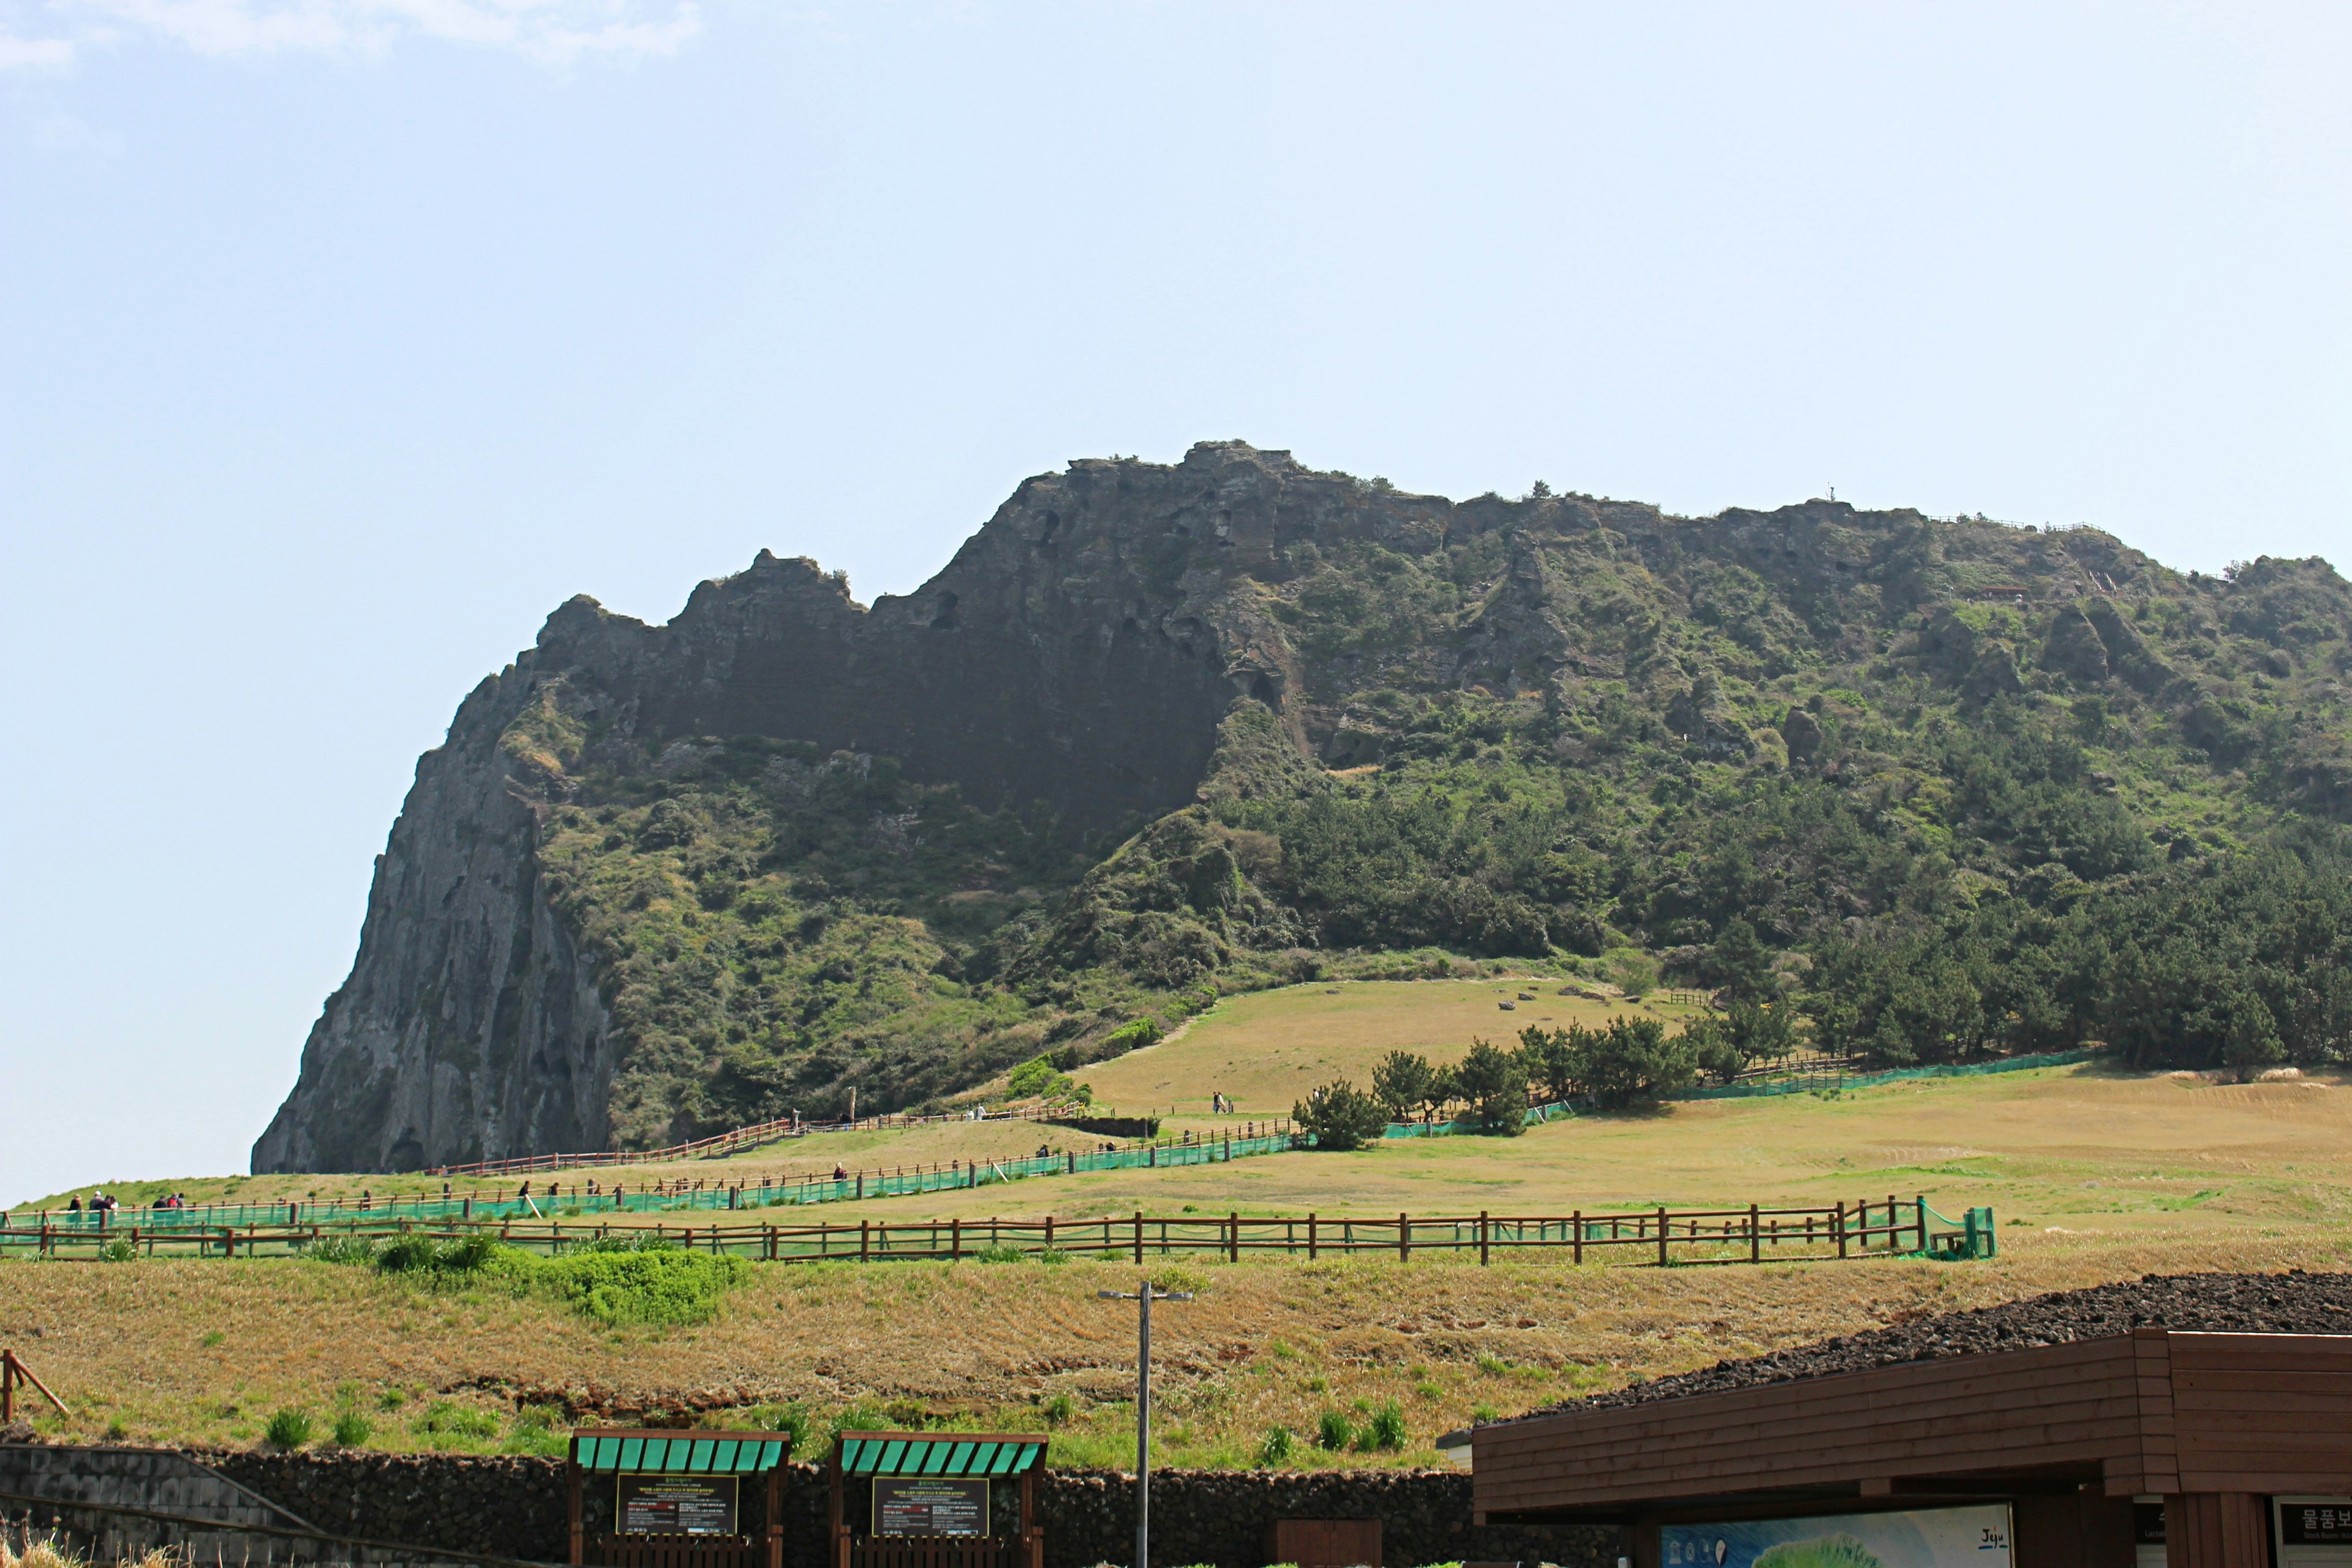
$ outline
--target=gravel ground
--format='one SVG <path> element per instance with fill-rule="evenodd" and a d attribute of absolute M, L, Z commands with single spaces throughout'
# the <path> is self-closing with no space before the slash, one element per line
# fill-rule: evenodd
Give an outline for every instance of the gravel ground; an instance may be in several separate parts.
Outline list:
<path fill-rule="evenodd" d="M 2145 1327 L 2188 1331 L 2352 1333 L 2352 1273 L 2147 1275 L 2140 1280 L 2042 1295 L 1987 1308 L 1932 1316 L 1643 1383 L 1529 1414 L 1613 1407 L 1926 1360 L 2107 1338 Z"/>

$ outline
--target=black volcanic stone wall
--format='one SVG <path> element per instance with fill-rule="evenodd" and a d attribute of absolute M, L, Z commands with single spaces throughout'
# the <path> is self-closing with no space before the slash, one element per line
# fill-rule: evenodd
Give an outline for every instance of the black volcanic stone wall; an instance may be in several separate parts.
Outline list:
<path fill-rule="evenodd" d="M 1550 1563 L 1568 1568 L 1610 1568 L 1620 1550 L 1614 1529 L 1565 1526 L 1544 1529 L 1471 1524 L 1471 1476 L 1457 1470 L 1308 1473 L 1180 1471 L 1155 1474 L 1151 1487 L 1152 1558 L 1160 1564 L 1215 1563 L 1220 1568 L 1257 1568 L 1266 1563 L 1266 1525 L 1277 1518 L 1377 1518 L 1382 1522 L 1383 1561 L 1393 1568 L 1456 1561 Z M 1039 1510 L 1045 1531 L 1047 1568 L 1089 1568 L 1093 1563 L 1131 1563 L 1134 1545 L 1134 1479 L 1104 1472 L 1055 1472 L 1040 1488 Z"/>
<path fill-rule="evenodd" d="M 377 1454 L 343 1450 L 279 1453 L 237 1450 L 197 1456 L 216 1470 L 332 1535 L 560 1563 L 568 1557 L 563 1464 L 557 1460 L 532 1458 Z"/>
<path fill-rule="evenodd" d="M 1620 1548 L 1613 1529 L 1472 1526 L 1470 1477 L 1457 1470 L 1311 1473 L 1175 1471 L 1155 1474 L 1152 1489 L 1153 1557 L 1159 1563 L 1261 1568 L 1267 1524 L 1277 1517 L 1379 1518 L 1383 1523 L 1384 1558 L 1392 1568 L 1462 1560 L 1552 1563 L 1566 1568 L 1610 1568 Z M 539 1458 L 323 1452 L 280 1454 L 239 1451 L 202 1457 L 224 1474 L 332 1534 L 561 1563 L 567 1557 L 563 1465 Z M 1131 1562 L 1134 1528 L 1133 1478 L 1099 1471 L 1055 1471 L 1042 1478 L 1037 1493 L 1048 1568 L 1081 1568 Z M 788 1468 L 783 1501 L 787 1568 L 824 1568 L 827 1489 L 820 1467 L 796 1464 Z M 763 1488 L 746 1483 L 743 1523 L 757 1531 Z"/>

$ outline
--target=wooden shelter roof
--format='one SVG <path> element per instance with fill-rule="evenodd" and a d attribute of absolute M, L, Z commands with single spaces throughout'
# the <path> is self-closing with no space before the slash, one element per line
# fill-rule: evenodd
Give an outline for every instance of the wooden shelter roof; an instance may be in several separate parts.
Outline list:
<path fill-rule="evenodd" d="M 839 1436 L 835 1458 L 843 1474 L 860 1476 L 1008 1477 L 1020 1475 L 1042 1464 L 1048 1440 L 1040 1434 L 952 1434 L 906 1432 L 844 1432 Z"/>
<path fill-rule="evenodd" d="M 629 1428 L 577 1429 L 571 1439 L 571 1459 L 588 1472 L 753 1474 L 772 1470 L 788 1459 L 791 1444 L 790 1434 L 750 1431 L 683 1434 L 672 1431 Z"/>
<path fill-rule="evenodd" d="M 1981 1496 L 2094 1486 L 2109 1497 L 2192 1492 L 2352 1494 L 2352 1335 L 2198 1333 L 2150 1329 L 2123 1336 L 1996 1353 L 1964 1355 L 1612 1407 L 1565 1411 L 1475 1428 L 1472 1436 L 1474 1509 L 1477 1518 L 1626 1518 L 1637 1511 L 1773 1503 L 1811 1506 L 1859 1497 Z"/>

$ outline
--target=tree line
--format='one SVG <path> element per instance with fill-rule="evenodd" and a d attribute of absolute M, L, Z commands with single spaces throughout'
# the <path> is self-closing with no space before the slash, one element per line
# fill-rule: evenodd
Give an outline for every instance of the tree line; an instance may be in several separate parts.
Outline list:
<path fill-rule="evenodd" d="M 1392 1050 L 1375 1066 L 1369 1091 L 1339 1079 L 1294 1105 L 1294 1120 L 1325 1149 L 1352 1149 L 1381 1137 L 1391 1123 L 1448 1115 L 1457 1129 L 1512 1137 L 1523 1131 L 1531 1097 L 1538 1103 L 1581 1101 L 1609 1109 L 1661 1099 L 1703 1079 L 1727 1084 L 1758 1061 L 1784 1058 L 1801 1043 L 1785 1009 L 1740 997 L 1720 1014 L 1696 1016 L 1671 1034 L 1658 1018 L 1618 1016 L 1596 1028 L 1576 1021 L 1551 1030 L 1534 1025 L 1521 1030 L 1517 1047 L 1505 1047 L 1479 1038 L 1458 1063 L 1434 1067 L 1420 1053 Z"/>

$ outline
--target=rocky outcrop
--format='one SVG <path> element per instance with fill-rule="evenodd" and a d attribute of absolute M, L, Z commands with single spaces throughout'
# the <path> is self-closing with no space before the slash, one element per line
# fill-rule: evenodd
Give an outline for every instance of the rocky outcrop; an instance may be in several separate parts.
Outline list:
<path fill-rule="evenodd" d="M 393 1170 L 606 1145 L 608 1089 L 625 1048 L 600 998 L 597 954 L 580 952 L 551 908 L 534 859 L 541 810 L 564 795 L 563 752 L 643 748 L 700 736 L 772 736 L 897 759 L 911 778 L 956 785 L 982 806 L 1045 801 L 1075 834 L 1181 806 L 1206 774 L 1225 709 L 1239 696 L 1263 702 L 1295 744 L 1306 743 L 1297 658 L 1260 602 L 1258 578 L 1281 575 L 1296 545 L 1362 531 L 1438 536 L 1450 504 L 1301 468 L 1286 454 L 1203 443 L 1174 467 L 1086 459 L 1026 482 L 935 579 L 913 595 L 858 605 L 842 575 L 763 552 L 744 574 L 702 584 L 670 624 L 652 627 L 578 596 L 551 614 L 533 647 L 466 700 L 443 746 L 425 755 L 376 871 L 356 962 L 307 1039 L 297 1085 L 253 1150 L 254 1170 Z"/>

